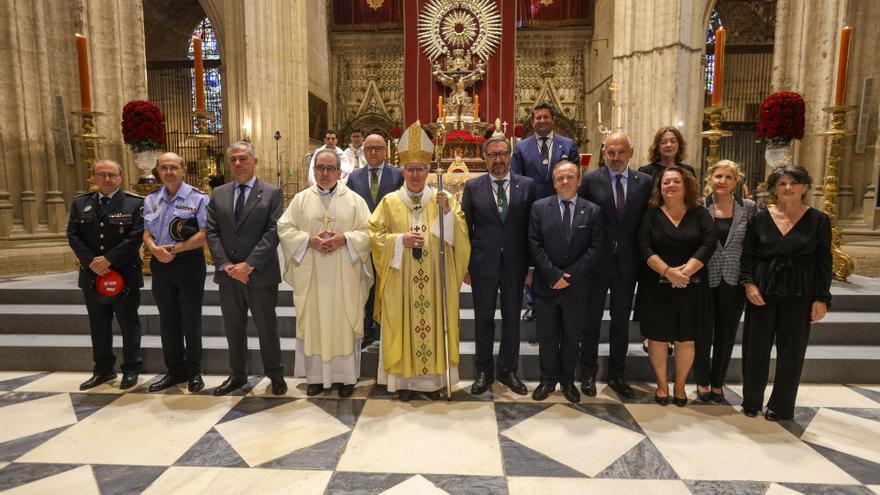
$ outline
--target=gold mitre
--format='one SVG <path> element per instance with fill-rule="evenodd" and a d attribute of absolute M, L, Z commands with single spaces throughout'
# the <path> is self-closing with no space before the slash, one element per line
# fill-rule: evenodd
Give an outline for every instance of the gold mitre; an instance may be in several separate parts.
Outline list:
<path fill-rule="evenodd" d="M 420 121 L 418 119 L 406 129 L 403 133 L 398 144 L 398 153 L 402 166 L 411 163 L 418 163 L 430 165 L 432 161 L 434 146 L 427 134 L 422 128 Z"/>

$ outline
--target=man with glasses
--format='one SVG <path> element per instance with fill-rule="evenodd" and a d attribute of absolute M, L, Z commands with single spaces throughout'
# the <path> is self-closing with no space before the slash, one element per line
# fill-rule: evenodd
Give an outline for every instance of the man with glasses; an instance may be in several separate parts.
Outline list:
<path fill-rule="evenodd" d="M 121 330 L 123 344 L 123 356 L 121 389 L 127 389 L 136 384 L 142 368 L 140 352 L 141 331 L 138 311 L 140 300 L 140 289 L 143 285 L 142 264 L 139 253 L 144 229 L 143 197 L 119 190 L 122 183 L 122 168 L 116 161 L 105 159 L 95 163 L 93 175 L 97 191 L 79 195 L 73 200 L 67 230 L 68 241 L 79 261 L 78 285 L 83 291 L 89 319 L 94 361 L 93 376 L 80 385 L 80 390 L 87 390 L 116 378 L 115 367 L 116 358 L 113 351 L 112 321 L 114 314 Z M 121 276 L 124 287 L 122 292 L 114 297 L 102 297 L 95 291 L 97 278 L 116 271 Z"/>
<path fill-rule="evenodd" d="M 502 329 L 497 366 L 497 380 L 519 395 L 527 395 L 527 389 L 517 375 L 520 339 L 520 318 L 521 296 L 530 261 L 528 242 L 529 213 L 535 198 L 534 182 L 530 178 L 510 173 L 510 143 L 503 137 L 493 137 L 484 143 L 484 156 L 488 165 L 488 174 L 466 182 L 462 199 L 462 210 L 466 219 L 472 248 L 468 273 L 465 279 L 473 288 L 475 323 L 475 379 L 470 392 L 475 395 L 484 393 L 496 377 L 493 355 L 496 301 L 500 290 Z"/>
<path fill-rule="evenodd" d="M 283 395 L 288 389 L 283 374 L 279 334 L 277 326 L 276 305 L 281 275 L 277 251 L 278 239 L 276 224 L 283 210 L 282 189 L 258 179 L 255 173 L 258 162 L 252 145 L 245 141 L 236 141 L 226 149 L 227 164 L 235 180 L 216 188 L 207 209 L 207 240 L 215 267 L 214 281 L 218 284 L 221 307 L 229 351 L 229 363 L 232 373 L 212 394 L 219 396 L 227 394 L 247 384 L 248 354 L 247 321 L 250 310 L 258 333 L 264 374 L 270 379 L 272 395 Z"/>
<path fill-rule="evenodd" d="M 403 177 L 400 170 L 386 161 L 386 142 L 380 134 L 370 134 L 364 141 L 363 149 L 367 166 L 355 170 L 349 178 L 347 186 L 363 198 L 368 206 L 370 213 L 374 211 L 385 195 L 399 189 L 403 183 Z M 375 285 L 370 290 L 370 295 L 365 307 L 364 322 L 364 338 L 362 342 L 362 348 L 366 348 L 378 342 L 380 335 L 380 328 L 373 318 L 373 313 L 375 293 Z"/>
<path fill-rule="evenodd" d="M 145 198 L 144 215 L 145 222 L 144 243 L 151 253 L 152 291 L 159 312 L 163 353 L 167 370 L 165 375 L 148 387 L 150 392 L 160 391 L 185 382 L 189 391 L 195 393 L 205 388 L 201 373 L 202 343 L 202 303 L 206 270 L 203 248 L 205 241 L 206 209 L 209 199 L 206 194 L 185 182 L 187 168 L 181 156 L 169 151 L 159 157 L 157 167 L 163 186 Z"/>
<path fill-rule="evenodd" d="M 459 290 L 466 271 L 470 248 L 464 216 L 452 194 L 426 186 L 434 146 L 417 120 L 404 133 L 399 145 L 399 153 L 403 166 L 405 186 L 384 198 L 370 218 L 370 234 L 377 277 L 376 314 L 382 329 L 377 384 L 386 385 L 389 392 L 398 392 L 400 400 L 409 401 L 417 391 L 434 400 L 439 399 L 447 383 L 447 351 L 451 383 L 458 382 L 459 344 Z M 443 214 L 445 247 L 446 312 L 448 324 L 448 341 L 444 332 L 441 306 L 440 235 L 439 218 Z"/>

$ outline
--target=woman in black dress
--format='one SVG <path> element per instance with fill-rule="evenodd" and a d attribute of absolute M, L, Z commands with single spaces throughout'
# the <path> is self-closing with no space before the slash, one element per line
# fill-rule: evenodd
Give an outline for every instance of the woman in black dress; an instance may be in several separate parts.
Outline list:
<path fill-rule="evenodd" d="M 649 358 L 657 378 L 656 403 L 666 405 L 669 401 L 667 378 L 667 349 L 670 342 L 675 344 L 675 380 L 673 392 L 673 404 L 682 407 L 688 403 L 684 385 L 694 359 L 694 341 L 697 334 L 709 321 L 706 265 L 715 249 L 716 239 L 712 217 L 702 205 L 700 193 L 694 176 L 680 167 L 674 166 L 662 171 L 658 180 L 654 183 L 652 195 L 638 232 L 637 247 L 646 264 L 639 279 L 634 317 L 640 322 L 642 332 L 649 340 Z"/>
<path fill-rule="evenodd" d="M 832 267 L 830 220 L 826 214 L 803 203 L 803 199 L 812 181 L 805 169 L 799 166 L 783 166 L 772 171 L 767 179 L 768 189 L 776 204 L 756 214 L 748 225 L 741 262 L 741 277 L 748 301 L 744 328 L 745 348 L 743 395 L 743 413 L 753 418 L 763 406 L 764 391 L 767 383 L 771 350 L 775 339 L 777 353 L 774 386 L 764 416 L 769 421 L 792 418 L 811 325 L 824 317 L 831 300 L 830 290 Z"/>
<path fill-rule="evenodd" d="M 745 292 L 740 282 L 740 263 L 743 241 L 748 222 L 756 212 L 756 205 L 752 200 L 735 197 L 734 192 L 743 175 L 736 163 L 729 160 L 721 160 L 708 168 L 704 192 L 708 194 L 705 203 L 714 220 L 718 245 L 708 265 L 709 288 L 712 305 L 712 324 L 706 326 L 696 339 L 696 354 L 694 364 L 694 372 L 697 384 L 697 396 L 699 401 L 720 403 L 724 400 L 723 387 L 745 301 Z"/>

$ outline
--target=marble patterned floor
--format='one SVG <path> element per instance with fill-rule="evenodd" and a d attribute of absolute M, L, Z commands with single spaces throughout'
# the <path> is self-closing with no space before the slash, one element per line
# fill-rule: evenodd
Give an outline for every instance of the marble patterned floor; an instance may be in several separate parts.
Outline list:
<path fill-rule="evenodd" d="M 145 391 L 153 376 L 143 375 L 139 385 L 124 393 L 112 383 L 81 393 L 77 385 L 89 376 L 82 373 L 0 372 L 0 492 L 20 494 L 240 493 L 353 494 L 553 494 L 557 493 L 634 494 L 880 494 L 880 388 L 876 385 L 802 385 L 794 420 L 777 423 L 741 415 L 738 386 L 726 389 L 727 404 L 660 407 L 652 403 L 650 384 L 637 384 L 637 399 L 623 401 L 601 383 L 598 397 L 569 405 L 558 392 L 539 404 L 496 385 L 485 396 L 471 397 L 464 382 L 453 393 L 453 402 L 417 400 L 404 404 L 370 381 L 360 383 L 351 399 L 339 399 L 334 391 L 307 399 L 304 382 L 289 379 L 290 391 L 282 398 L 270 395 L 267 380 L 254 376 L 238 394 L 215 398 L 210 392 L 225 377 L 207 376 L 205 392 L 190 394 L 182 386 L 154 395 Z"/>

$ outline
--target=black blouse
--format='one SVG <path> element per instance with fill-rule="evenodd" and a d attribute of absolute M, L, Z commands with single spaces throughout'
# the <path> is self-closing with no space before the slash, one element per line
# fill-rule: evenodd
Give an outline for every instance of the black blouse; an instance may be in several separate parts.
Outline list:
<path fill-rule="evenodd" d="M 732 224 L 733 217 L 715 217 L 715 224 L 716 236 L 723 247 L 726 243 Z"/>
<path fill-rule="evenodd" d="M 654 162 L 643 166 L 638 169 L 639 172 L 645 173 L 652 176 L 652 178 L 655 182 L 661 173 L 666 167 L 656 162 Z M 692 166 L 682 163 L 675 164 L 676 165 L 690 172 L 696 178 L 696 174 L 695 170 Z"/>
<path fill-rule="evenodd" d="M 759 211 L 750 221 L 747 227 L 741 262 L 741 283 L 755 283 L 762 295 L 772 295 L 780 298 L 795 297 L 807 297 L 827 303 L 831 301 L 830 285 L 832 272 L 831 231 L 830 219 L 825 213 L 810 207 L 787 234 L 783 235 L 773 220 L 768 210 Z"/>
<path fill-rule="evenodd" d="M 707 265 L 716 247 L 716 241 L 715 230 L 712 217 L 704 207 L 688 208 L 677 228 L 660 208 L 649 209 L 643 218 L 637 236 L 637 246 L 643 261 L 656 254 L 667 264 L 672 267 L 684 265 L 691 258 L 695 258 Z"/>

